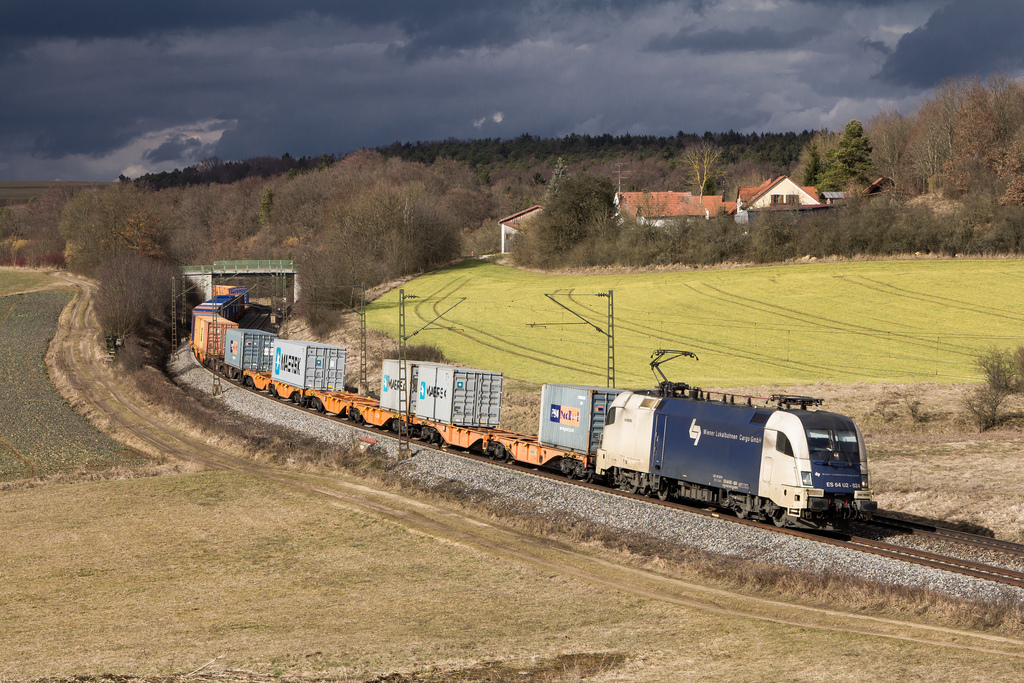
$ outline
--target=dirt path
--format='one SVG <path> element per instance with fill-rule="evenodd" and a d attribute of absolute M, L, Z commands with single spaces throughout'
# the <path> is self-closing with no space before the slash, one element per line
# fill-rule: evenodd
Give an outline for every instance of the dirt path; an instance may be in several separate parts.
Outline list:
<path fill-rule="evenodd" d="M 1024 641 L 1014 639 L 761 599 L 692 584 L 656 572 L 623 565 L 613 553 L 599 549 L 579 549 L 436 504 L 368 487 L 343 475 L 325 477 L 257 464 L 231 446 L 215 446 L 139 404 L 122 388 L 104 363 L 97 343 L 97 330 L 91 308 L 92 283 L 66 274 L 58 275 L 78 288 L 76 297 L 63 313 L 48 359 L 52 371 L 65 379 L 79 405 L 114 438 L 142 450 L 218 469 L 254 475 L 325 496 L 331 503 L 400 524 L 409 531 L 467 547 L 502 561 L 558 573 L 586 583 L 601 591 L 623 591 L 641 598 L 696 608 L 709 613 L 826 631 L 862 634 L 950 648 L 1024 658 Z"/>

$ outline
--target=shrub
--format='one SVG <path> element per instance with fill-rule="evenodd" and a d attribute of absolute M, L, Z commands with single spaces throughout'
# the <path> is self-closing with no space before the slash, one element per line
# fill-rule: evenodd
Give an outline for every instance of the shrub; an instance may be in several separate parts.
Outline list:
<path fill-rule="evenodd" d="M 997 426 L 1003 422 L 1005 418 L 1001 411 L 1005 401 L 1010 395 L 1024 390 L 1024 374 L 1020 373 L 1024 365 L 1024 347 L 1018 347 L 1014 352 L 991 349 L 977 358 L 977 366 L 984 374 L 987 381 L 969 393 L 965 400 L 965 406 L 979 429 L 983 431 Z"/>
<path fill-rule="evenodd" d="M 418 345 L 406 345 L 406 356 L 408 360 L 427 362 L 445 363 L 448 360 L 441 349 L 435 345 L 431 344 L 422 344 Z"/>

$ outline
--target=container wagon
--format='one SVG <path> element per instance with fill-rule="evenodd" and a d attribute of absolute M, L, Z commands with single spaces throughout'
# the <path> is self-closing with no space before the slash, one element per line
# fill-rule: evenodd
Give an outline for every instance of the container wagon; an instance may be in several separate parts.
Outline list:
<path fill-rule="evenodd" d="M 224 361 L 228 367 L 227 372 L 230 379 L 238 379 L 247 370 L 258 372 L 271 372 L 274 358 L 272 346 L 277 335 L 272 333 L 259 330 L 240 328 L 226 329 Z"/>

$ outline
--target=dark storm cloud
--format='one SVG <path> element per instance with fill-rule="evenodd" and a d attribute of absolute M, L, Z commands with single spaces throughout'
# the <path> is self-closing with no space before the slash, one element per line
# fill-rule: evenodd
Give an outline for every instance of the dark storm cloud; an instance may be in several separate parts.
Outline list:
<path fill-rule="evenodd" d="M 933 14 L 923 26 L 903 36 L 877 75 L 882 80 L 896 85 L 929 88 L 950 77 L 970 75 L 984 75 L 1000 71 L 1014 72 L 1024 67 L 1024 43 L 1021 39 L 1021 29 L 1024 25 L 1024 4 L 1017 0 L 957 0 Z"/>
<path fill-rule="evenodd" d="M 359 0 L 180 0 L 176 3 L 115 0 L 0 2 L 0 177 L 106 179 L 184 167 L 212 154 L 234 160 L 260 155 L 340 153 L 402 141 L 484 137 L 512 138 L 525 132 L 550 138 L 570 134 L 671 134 L 679 130 L 797 130 L 837 126 L 910 101 L 921 91 L 872 80 L 901 36 L 920 26 L 948 0 L 543 0 Z"/>
<path fill-rule="evenodd" d="M 697 31 L 686 27 L 673 35 L 663 35 L 652 38 L 647 47 L 651 52 L 667 52 L 683 50 L 705 54 L 714 54 L 728 52 L 750 52 L 788 50 L 793 49 L 812 40 L 820 39 L 822 33 L 799 29 L 784 31 L 779 31 L 769 27 L 759 26 L 749 28 L 741 32 L 722 30 Z"/>
<path fill-rule="evenodd" d="M 864 48 L 865 51 L 873 51 L 888 56 L 894 51 L 887 44 L 881 41 L 871 40 L 865 38 L 859 41 L 860 46 Z"/>
<path fill-rule="evenodd" d="M 180 135 L 175 135 L 155 149 L 145 153 L 142 158 L 154 163 L 173 161 L 183 158 L 195 158 L 206 156 L 204 152 L 205 146 L 199 138 Z"/>
<path fill-rule="evenodd" d="M 100 2 L 84 2 L 80 0 L 1 0 L 0 8 L 0 36 L 19 40 L 56 37 L 77 39 L 139 37 L 183 30 L 214 30 L 239 27 L 263 26 L 307 15 L 328 17 L 362 26 L 397 25 L 425 47 L 458 47 L 474 46 L 507 35 L 528 24 L 530 16 L 543 11 L 556 11 L 561 14 L 606 11 L 624 16 L 648 6 L 667 3 L 672 0 L 534 0 L 525 4 L 500 0 L 287 0 L 178 0 L 174 3 L 133 0 L 104 0 Z M 699 10 L 718 0 L 688 0 L 685 4 Z"/>

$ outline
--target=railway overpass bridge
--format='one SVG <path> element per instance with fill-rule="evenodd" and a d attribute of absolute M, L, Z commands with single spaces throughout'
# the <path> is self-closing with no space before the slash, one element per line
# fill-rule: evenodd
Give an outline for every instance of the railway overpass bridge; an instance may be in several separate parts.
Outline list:
<path fill-rule="evenodd" d="M 211 300 L 213 293 L 213 284 L 217 281 L 234 280 L 237 284 L 241 280 L 251 281 L 267 278 L 271 281 L 270 291 L 277 292 L 291 304 L 299 298 L 301 291 L 298 270 L 293 261 L 289 260 L 227 260 L 214 261 L 212 265 L 183 266 L 181 270 L 182 278 L 191 283 L 203 296 L 203 300 Z"/>

